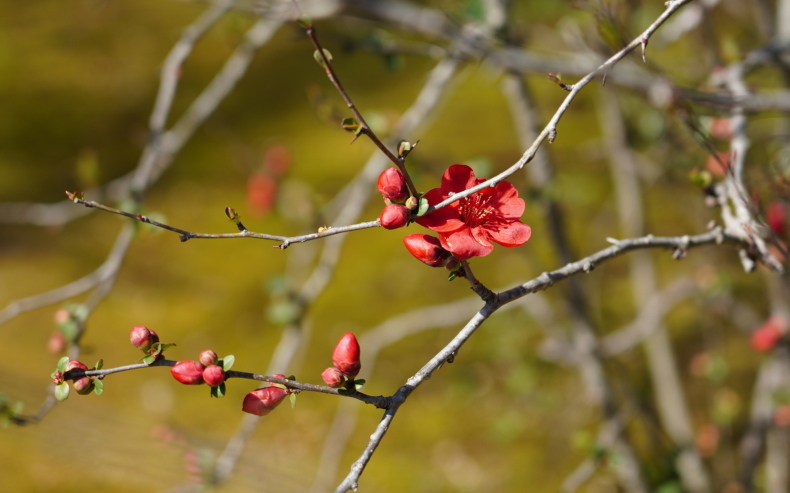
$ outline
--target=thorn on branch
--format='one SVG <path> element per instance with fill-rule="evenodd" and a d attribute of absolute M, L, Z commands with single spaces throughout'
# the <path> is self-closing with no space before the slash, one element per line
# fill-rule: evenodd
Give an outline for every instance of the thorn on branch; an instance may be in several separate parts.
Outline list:
<path fill-rule="evenodd" d="M 648 38 L 644 36 L 641 40 L 641 45 L 642 57 L 643 63 L 646 63 L 646 49 L 648 42 Z"/>

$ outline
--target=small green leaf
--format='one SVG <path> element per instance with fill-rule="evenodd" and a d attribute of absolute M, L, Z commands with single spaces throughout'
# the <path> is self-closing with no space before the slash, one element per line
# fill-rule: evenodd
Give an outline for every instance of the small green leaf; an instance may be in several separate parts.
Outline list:
<path fill-rule="evenodd" d="M 94 392 L 98 397 L 98 395 L 102 395 L 104 388 L 103 381 L 96 379 L 94 379 Z"/>
<path fill-rule="evenodd" d="M 296 20 L 297 24 L 304 29 L 308 29 L 308 28 L 312 27 L 312 19 L 306 16 L 302 16 Z"/>
<path fill-rule="evenodd" d="M 289 395 L 289 397 L 290 403 L 292 408 L 294 408 L 296 404 L 296 395 L 297 394 L 293 393 Z"/>
<path fill-rule="evenodd" d="M 62 402 L 68 398 L 70 390 L 70 388 L 66 382 L 64 382 L 57 385 L 55 389 L 55 396 L 57 400 Z"/>
<path fill-rule="evenodd" d="M 233 365 L 235 361 L 235 356 L 233 355 L 228 355 L 224 357 L 223 357 L 221 361 L 222 363 L 223 371 L 227 371 L 230 370 Z"/>
<path fill-rule="evenodd" d="M 364 379 L 354 380 L 354 386 L 356 390 L 359 390 L 366 382 Z"/>
<path fill-rule="evenodd" d="M 422 217 L 420 216 L 426 215 L 425 214 L 430 206 L 429 202 L 428 202 L 427 198 L 423 197 L 420 197 L 419 202 L 419 204 L 417 212 L 417 217 Z"/>
<path fill-rule="evenodd" d="M 95 370 L 100 370 L 103 366 L 103 359 L 101 359 L 95 364 L 94 369 Z"/>
<path fill-rule="evenodd" d="M 66 364 L 67 364 L 69 360 L 69 356 L 63 356 L 58 362 L 57 366 L 57 370 L 61 372 L 65 371 Z"/>
<path fill-rule="evenodd" d="M 327 49 L 323 49 L 323 58 L 317 49 L 314 52 L 314 58 L 321 67 L 326 69 L 326 64 L 325 60 L 331 63 L 332 59 L 332 55 Z"/>
<path fill-rule="evenodd" d="M 341 123 L 341 127 L 346 131 L 350 133 L 358 133 L 361 127 L 359 123 L 356 119 L 352 117 L 348 117 L 343 119 Z"/>
<path fill-rule="evenodd" d="M 226 393 L 226 387 L 224 382 L 218 386 L 214 387 L 210 387 L 210 393 L 211 397 L 220 398 L 224 397 Z"/>
<path fill-rule="evenodd" d="M 144 357 L 142 360 L 145 364 L 150 365 L 156 361 L 157 357 L 154 355 L 151 355 Z"/>

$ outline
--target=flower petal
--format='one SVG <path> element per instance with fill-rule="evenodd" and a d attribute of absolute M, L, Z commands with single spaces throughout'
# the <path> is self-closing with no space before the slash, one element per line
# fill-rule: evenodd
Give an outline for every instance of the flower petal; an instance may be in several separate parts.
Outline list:
<path fill-rule="evenodd" d="M 524 211 L 525 207 L 525 203 L 523 199 L 518 198 L 518 191 L 513 185 L 507 182 L 501 182 L 493 189 L 487 189 L 482 192 L 491 195 L 492 199 L 491 206 L 497 209 L 501 217 L 506 220 L 516 220 L 520 218 Z"/>
<path fill-rule="evenodd" d="M 522 245 L 528 241 L 531 235 L 531 228 L 527 225 L 519 221 L 512 221 L 514 222 L 496 224 L 490 223 L 485 226 L 486 232 L 491 240 L 505 247 L 513 247 Z"/>
<path fill-rule="evenodd" d="M 418 218 L 416 222 L 422 226 L 437 232 L 447 232 L 456 230 L 464 226 L 457 209 L 457 203 L 454 203 Z M 430 205 L 435 205 L 446 199 L 448 196 L 444 194 L 442 189 L 436 188 L 427 192 L 424 196 L 428 201 Z"/>
<path fill-rule="evenodd" d="M 442 176 L 441 184 L 441 188 L 445 193 L 449 195 L 448 192 L 459 193 L 475 185 L 475 177 L 473 171 L 468 165 L 456 164 L 449 167 Z"/>
<path fill-rule="evenodd" d="M 481 231 L 474 231 L 480 228 L 464 228 L 446 235 L 440 235 L 440 240 L 443 247 L 453 253 L 454 256 L 460 260 L 466 260 L 472 257 L 486 256 L 493 251 L 493 246 L 485 237 L 485 233 Z M 476 236 L 474 232 L 478 233 Z"/>

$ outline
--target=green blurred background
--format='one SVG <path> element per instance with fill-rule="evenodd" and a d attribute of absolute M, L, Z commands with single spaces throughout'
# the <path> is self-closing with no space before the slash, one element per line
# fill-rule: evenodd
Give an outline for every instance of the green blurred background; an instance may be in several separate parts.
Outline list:
<path fill-rule="evenodd" d="M 184 28 L 206 9 L 202 3 L 175 1 L 0 1 L 0 201 L 57 203 L 65 192 L 105 183 L 134 169 L 147 139 L 147 125 L 164 59 Z M 518 309 L 496 314 L 463 349 L 455 363 L 444 367 L 405 404 L 361 480 L 362 491 L 525 491 L 556 491 L 565 477 L 589 454 L 601 414 L 587 402 L 576 371 L 541 360 L 536 351 L 547 330 L 525 311 Z M 249 230 L 277 234 L 301 234 L 325 223 L 319 211 L 350 181 L 375 149 L 365 138 L 353 143 L 322 111 L 315 94 L 341 109 L 342 103 L 312 59 L 313 48 L 298 27 L 286 24 L 258 54 L 247 75 L 176 158 L 172 166 L 147 195 L 143 212 L 180 228 L 200 232 L 234 232 L 222 209 L 235 206 Z M 104 396 L 72 396 L 38 424 L 0 429 L 0 474 L 4 491 L 162 491 L 189 481 L 188 461 L 220 451 L 242 417 L 240 402 L 255 383 L 231 380 L 225 399 L 209 399 L 208 389 L 178 386 L 164 368 L 108 376 Z M 235 369 L 264 373 L 282 327 L 271 315 L 278 299 L 271 286 L 282 285 L 287 263 L 321 246 L 314 242 L 279 251 L 259 240 L 179 241 L 176 235 L 141 226 L 111 294 L 88 319 L 81 359 L 90 365 L 101 357 L 107 368 L 132 363 L 139 357 L 126 338 L 132 325 L 144 324 L 178 346 L 167 352 L 171 359 L 194 359 L 203 348 L 237 356 Z M 360 335 L 391 317 L 414 308 L 461 299 L 471 294 L 462 279 L 447 283 L 446 273 L 419 265 L 401 246 L 402 231 L 375 229 L 350 234 L 331 285 L 309 309 L 313 336 L 292 367 L 279 370 L 317 384 L 337 339 L 348 330 Z M 717 391 L 731 388 L 741 409 L 730 422 L 720 462 L 728 463 L 742 419 L 758 357 L 747 348 L 744 328 L 729 320 L 718 295 L 732 295 L 751 308 L 758 323 L 767 313 L 762 276 L 742 274 L 734 250 L 709 248 L 677 263 L 665 252 L 652 252 L 661 285 L 682 274 L 694 277 L 704 294 L 679 305 L 667 317 L 681 373 L 688 378 L 692 356 L 707 353 L 725 365 L 725 382 L 687 378 L 695 425 L 709 421 Z M 427 130 L 407 138 L 421 141 L 409 162 L 420 191 L 436 187 L 442 171 L 452 163 L 472 163 L 483 177 L 514 163 L 522 153 L 500 87 L 503 73 L 479 63 L 468 64 Z M 641 95 L 618 91 L 631 144 L 649 163 L 645 197 L 648 231 L 658 235 L 697 234 L 714 216 L 686 175 L 704 163 L 706 153 L 670 113 L 651 108 Z M 602 88 L 597 82 L 585 90 L 562 121 L 558 140 L 549 149 L 559 168 L 553 189 L 541 192 L 562 202 L 575 252 L 580 257 L 606 247 L 605 237 L 620 237 L 596 108 Z M 101 265 L 125 219 L 95 212 L 61 227 L 0 224 L 0 304 L 67 284 Z M 294 410 L 284 407 L 264 418 L 225 491 L 305 491 L 312 483 L 318 460 L 338 399 L 303 392 Z M 413 100 L 435 62 L 415 54 L 391 58 L 357 47 L 373 36 L 400 34 L 363 20 L 319 21 L 319 32 L 350 95 L 383 134 Z M 1 327 L 0 390 L 32 414 L 43 400 L 58 357 L 46 351 L 59 304 L 23 314 Z M 491 256 L 473 261 L 477 276 L 493 289 L 511 287 L 561 265 L 547 237 L 544 218 L 525 172 L 512 177 L 528 204 L 523 220 L 533 226 L 533 239 L 518 249 L 496 248 Z M 172 115 L 177 117 L 201 91 L 255 20 L 245 12 L 226 15 L 198 45 L 184 67 Z M 365 389 L 369 394 L 391 394 L 453 337 L 462 324 L 409 336 L 383 350 Z M 530 48 L 544 54 L 568 49 L 560 32 L 578 24 L 591 37 L 599 24 L 589 11 L 572 9 L 567 2 L 537 1 L 518 5 L 515 22 Z M 635 314 L 624 258 L 600 266 L 584 279 L 593 318 L 604 334 L 630 321 Z M 700 33 L 692 32 L 679 42 L 651 48 L 651 64 L 667 71 L 681 85 L 702 83 L 717 59 Z M 247 204 L 247 179 L 262 169 L 267 149 L 283 146 L 293 161 L 278 190 L 292 190 L 267 216 L 256 217 Z M 649 381 L 640 349 L 606 362 L 623 393 L 651 408 Z M 338 479 L 361 451 L 382 412 L 365 407 L 340 463 Z M 738 24 L 738 8 L 714 12 L 731 30 L 715 40 L 746 50 L 760 40 Z M 566 95 L 539 73 L 527 78 L 546 118 Z M 636 32 L 659 13 L 660 2 L 629 2 L 619 20 Z M 646 458 L 655 485 L 671 480 L 671 449 L 665 455 Z M 544 295 L 560 331 L 565 322 L 559 284 Z M 475 11 L 462 1 L 432 2 L 460 22 Z M 614 491 L 612 476 L 601 473 L 585 491 Z M 375 220 L 382 205 L 374 197 L 361 220 Z M 652 430 L 632 432 L 647 441 Z"/>

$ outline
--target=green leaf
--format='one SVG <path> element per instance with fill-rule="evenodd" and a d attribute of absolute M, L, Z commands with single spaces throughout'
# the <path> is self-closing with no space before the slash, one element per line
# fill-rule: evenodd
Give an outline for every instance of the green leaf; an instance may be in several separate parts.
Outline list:
<path fill-rule="evenodd" d="M 293 393 L 289 395 L 289 397 L 290 403 L 292 408 L 294 408 L 296 404 L 296 395 L 297 394 Z"/>
<path fill-rule="evenodd" d="M 227 371 L 230 370 L 233 365 L 235 361 L 235 356 L 233 355 L 228 355 L 224 357 L 223 357 L 221 361 L 222 363 L 223 371 Z"/>
<path fill-rule="evenodd" d="M 356 390 L 359 390 L 366 382 L 364 379 L 354 380 L 354 386 Z"/>
<path fill-rule="evenodd" d="M 224 382 L 218 386 L 214 387 L 210 387 L 210 393 L 211 397 L 220 398 L 224 397 L 226 393 L 226 387 Z"/>
<path fill-rule="evenodd" d="M 65 371 L 65 367 L 69 360 L 69 356 L 63 356 L 58 362 L 57 367 L 57 371 L 63 372 Z"/>
<path fill-rule="evenodd" d="M 142 360 L 145 364 L 150 365 L 155 362 L 157 358 L 156 357 L 155 355 L 151 355 L 144 357 Z"/>
<path fill-rule="evenodd" d="M 101 359 L 95 364 L 94 369 L 95 370 L 100 370 L 103 366 L 103 359 Z"/>
<path fill-rule="evenodd" d="M 351 117 L 342 119 L 341 126 L 346 132 L 353 133 L 357 134 L 361 130 L 361 126 L 357 120 Z"/>
<path fill-rule="evenodd" d="M 55 396 L 57 400 L 62 402 L 68 398 L 70 390 L 68 383 L 64 382 L 63 383 L 56 385 L 55 392 Z"/>
<path fill-rule="evenodd" d="M 304 29 L 308 29 L 308 28 L 312 27 L 312 22 L 311 18 L 306 16 L 302 16 L 296 20 L 297 24 Z"/>
<path fill-rule="evenodd" d="M 103 381 L 96 379 L 94 379 L 94 391 L 93 391 L 97 396 L 102 394 L 104 390 L 104 388 Z"/>
<path fill-rule="evenodd" d="M 323 49 L 324 58 L 322 57 L 318 50 L 315 50 L 313 56 L 316 61 L 322 68 L 326 69 L 325 59 L 331 63 L 332 59 L 332 55 L 327 49 Z"/>
<path fill-rule="evenodd" d="M 426 215 L 425 214 L 430 206 L 429 202 L 428 202 L 427 198 L 423 197 L 420 197 L 419 202 L 417 213 L 417 217 L 422 217 L 420 216 Z"/>

